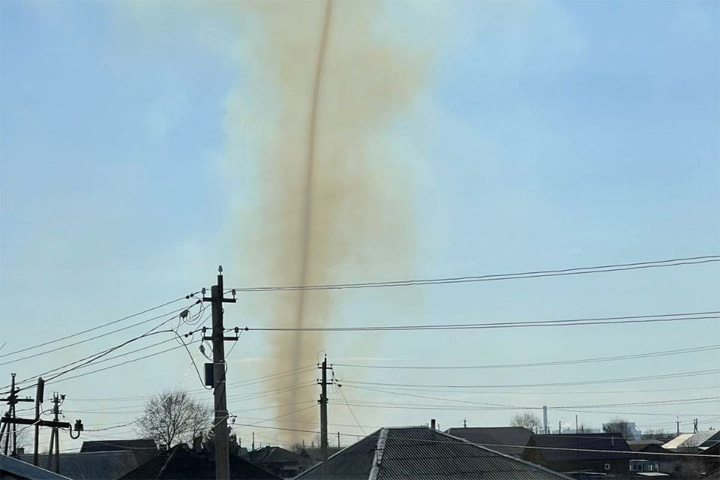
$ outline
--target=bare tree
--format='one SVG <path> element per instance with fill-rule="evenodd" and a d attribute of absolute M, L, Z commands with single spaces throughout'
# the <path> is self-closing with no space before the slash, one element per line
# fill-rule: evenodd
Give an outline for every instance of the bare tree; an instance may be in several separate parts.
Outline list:
<path fill-rule="evenodd" d="M 625 439 L 632 439 L 633 437 L 632 431 L 630 423 L 626 419 L 619 417 L 614 417 L 607 423 L 603 423 L 602 428 L 603 432 L 608 433 L 618 434 L 622 435 Z"/>
<path fill-rule="evenodd" d="M 138 430 L 142 435 L 153 439 L 160 445 L 165 445 L 169 448 L 176 444 L 190 442 L 194 438 L 202 434 L 212 426 L 212 408 L 195 401 L 187 392 L 176 390 L 162 392 L 145 403 L 145 412 L 138 420 Z"/>
<path fill-rule="evenodd" d="M 538 416 L 531 412 L 524 412 L 514 415 L 511 419 L 511 426 L 519 427 L 523 427 L 528 429 L 534 432 L 541 426 L 541 421 Z"/>

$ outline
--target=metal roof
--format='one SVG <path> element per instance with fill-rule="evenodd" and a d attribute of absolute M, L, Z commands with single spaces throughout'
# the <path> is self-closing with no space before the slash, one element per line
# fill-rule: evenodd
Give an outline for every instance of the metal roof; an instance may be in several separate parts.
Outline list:
<path fill-rule="evenodd" d="M 121 451 L 113 452 L 64 453 L 60 454 L 60 474 L 75 480 L 116 480 L 139 465 L 137 458 L 132 452 Z M 48 454 L 39 454 L 39 466 L 48 467 Z M 33 454 L 25 454 L 19 457 L 22 461 L 33 464 Z"/>
<path fill-rule="evenodd" d="M 662 446 L 666 449 L 695 448 L 702 446 L 701 445 L 705 442 L 718 433 L 714 431 L 704 431 L 691 434 L 682 434 Z"/>
<path fill-rule="evenodd" d="M 0 477 L 3 477 L 2 473 L 7 473 L 14 477 L 31 480 L 69 480 L 69 478 L 35 466 L 18 459 L 0 454 Z"/>
<path fill-rule="evenodd" d="M 405 427 L 401 428 L 382 428 L 359 442 L 332 456 L 328 461 L 328 480 L 479 480 L 553 480 L 570 478 L 544 468 L 447 434 L 424 427 Z M 322 479 L 322 464 L 298 476 L 296 480 Z"/>
<path fill-rule="evenodd" d="M 185 444 L 180 444 L 165 453 L 154 458 L 124 476 L 122 480 L 209 480 L 215 478 L 215 456 L 206 451 L 196 452 L 190 449 Z M 230 455 L 230 471 L 232 479 L 255 480 L 279 480 L 279 477 L 236 456 Z"/>

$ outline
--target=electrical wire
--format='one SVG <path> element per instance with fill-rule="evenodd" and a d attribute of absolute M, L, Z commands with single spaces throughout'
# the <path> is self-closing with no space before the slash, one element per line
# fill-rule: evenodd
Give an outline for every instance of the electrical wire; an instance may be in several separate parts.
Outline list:
<path fill-rule="evenodd" d="M 370 365 L 356 364 L 334 363 L 333 366 L 355 368 L 380 369 L 413 370 L 447 370 L 517 368 L 548 366 L 571 365 L 606 362 L 630 360 L 685 354 L 717 350 L 720 349 L 720 345 L 707 345 L 709 346 L 694 347 L 681 349 L 651 352 L 640 354 L 635 354 L 567 360 L 562 360 L 528 363 L 504 364 L 474 365 L 438 366 L 422 366 L 418 365 L 408 366 L 386 365 Z"/>
<path fill-rule="evenodd" d="M 188 308 L 181 308 L 165 314 L 156 316 L 146 320 L 108 332 L 62 346 L 41 352 L 4 362 L 5 363 L 0 363 L 0 366 L 8 365 L 28 359 L 33 358 L 55 352 L 101 338 L 123 331 L 139 326 L 170 315 L 174 318 L 176 314 L 187 309 Z"/>
<path fill-rule="evenodd" d="M 502 322 L 458 324 L 393 325 L 338 327 L 245 327 L 245 330 L 252 331 L 279 332 L 311 332 L 315 333 L 330 332 L 365 332 L 388 331 L 404 331 L 467 330 L 515 328 L 556 327 L 619 324 L 632 324 L 666 322 L 683 322 L 699 320 L 715 320 L 720 319 L 720 311 L 712 311 L 710 312 L 682 313 L 604 317 L 514 322 Z"/>
<path fill-rule="evenodd" d="M 2 358 L 31 350 L 67 339 L 82 335 L 86 333 L 128 320 L 159 309 L 180 301 L 194 297 L 198 292 L 194 292 L 187 295 L 144 310 L 140 312 L 130 315 L 72 334 L 52 340 L 0 355 L 0 358 Z"/>
<path fill-rule="evenodd" d="M 233 288 L 238 292 L 294 291 L 299 290 L 331 290 L 369 288 L 404 287 L 426 285 L 465 283 L 562 276 L 592 274 L 653 268 L 659 268 L 708 263 L 720 261 L 720 255 L 708 255 L 704 256 L 687 257 L 640 262 L 611 264 L 607 265 L 549 270 L 543 270 L 514 273 L 492 274 L 469 276 L 402 280 L 375 282 L 330 284 L 302 286 L 277 286 L 245 287 Z"/>
<path fill-rule="evenodd" d="M 636 377 L 631 377 L 597 380 L 530 384 L 510 384 L 502 385 L 498 384 L 488 385 L 442 385 L 436 384 L 432 385 L 395 383 L 369 382 L 361 381 L 350 381 L 344 380 L 342 384 L 380 386 L 403 387 L 415 387 L 428 389 L 445 388 L 459 388 L 463 389 L 484 388 L 492 389 L 499 388 L 529 388 L 551 386 L 566 386 L 579 385 L 602 384 L 619 383 L 654 380 L 673 378 L 677 378 L 715 374 L 720 373 L 720 369 L 708 369 L 695 371 Z"/>

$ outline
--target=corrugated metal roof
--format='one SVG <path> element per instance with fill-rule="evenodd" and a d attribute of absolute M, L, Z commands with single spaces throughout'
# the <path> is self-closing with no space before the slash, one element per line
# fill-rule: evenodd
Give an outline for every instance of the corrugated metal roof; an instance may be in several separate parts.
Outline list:
<path fill-rule="evenodd" d="M 719 432 L 713 431 L 705 431 L 692 434 L 682 434 L 664 445 L 663 448 L 668 449 L 697 448 L 701 446 L 705 442 Z"/>
<path fill-rule="evenodd" d="M 489 480 L 553 480 L 570 478 L 541 467 L 426 427 L 384 428 L 330 458 L 328 462 L 328 480 L 406 480 L 410 479 L 427 480 L 477 480 L 481 478 Z M 321 464 L 295 478 L 305 480 L 322 478 Z M 379 441 L 384 438 L 384 444 Z"/>
<path fill-rule="evenodd" d="M 210 480 L 215 478 L 215 465 L 214 456 L 206 451 L 195 452 L 182 443 L 169 451 L 153 459 L 124 476 L 122 480 Z M 232 479 L 253 480 L 279 480 L 279 477 L 236 456 L 230 455 L 230 471 Z"/>
<path fill-rule="evenodd" d="M 138 458 L 131 452 L 125 451 L 109 452 L 65 453 L 60 454 L 60 474 L 69 477 L 74 480 L 116 480 L 139 466 Z M 45 468 L 48 464 L 48 454 L 40 454 L 39 459 L 39 466 Z M 33 455 L 26 454 L 19 457 L 22 461 L 33 464 Z"/>
<path fill-rule="evenodd" d="M 6 472 L 15 477 L 26 478 L 32 480 L 69 480 L 67 476 L 62 476 L 53 472 L 43 469 L 14 458 L 0 454 L 0 477 L 3 477 L 2 473 Z"/>

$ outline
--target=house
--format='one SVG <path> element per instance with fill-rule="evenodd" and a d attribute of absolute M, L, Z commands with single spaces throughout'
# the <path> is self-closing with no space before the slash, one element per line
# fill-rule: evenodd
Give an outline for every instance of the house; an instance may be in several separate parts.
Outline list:
<path fill-rule="evenodd" d="M 498 452 L 517 457 L 522 457 L 526 447 L 533 436 L 533 432 L 523 427 L 464 427 L 460 428 L 449 428 L 445 433 L 456 437 L 463 438 L 473 443 L 490 448 Z"/>
<path fill-rule="evenodd" d="M 0 480 L 69 480 L 68 477 L 63 476 L 27 463 L 15 458 L 0 454 Z"/>
<path fill-rule="evenodd" d="M 276 446 L 268 446 L 249 452 L 248 461 L 260 467 L 281 477 L 293 477 L 297 475 L 302 471 L 313 464 L 314 462 L 299 454 Z"/>
<path fill-rule="evenodd" d="M 309 460 L 311 466 L 323 461 L 322 449 L 318 447 L 305 447 L 300 450 L 299 454 Z M 343 449 L 339 447 L 332 447 L 328 446 L 328 456 L 334 455 L 336 453 Z"/>
<path fill-rule="evenodd" d="M 626 475 L 629 471 L 629 460 L 636 457 L 623 437 L 619 437 L 615 434 L 602 433 L 596 434 L 584 434 L 554 434 L 534 435 L 526 448 L 523 459 L 542 465 L 552 470 L 562 472 L 572 472 L 587 471 L 599 473 Z"/>
<path fill-rule="evenodd" d="M 648 439 L 637 441 L 629 441 L 627 442 L 631 450 L 637 454 L 630 460 L 630 470 L 637 472 L 657 472 L 669 474 L 677 471 L 678 465 L 682 459 L 666 455 L 674 452 L 662 448 L 663 442 L 658 440 Z"/>
<path fill-rule="evenodd" d="M 146 460 L 139 460 L 132 451 L 99 451 L 98 452 L 72 453 L 64 453 L 60 455 L 59 473 L 74 480 L 116 480 L 141 465 Z M 40 454 L 38 465 L 52 470 L 54 465 L 54 456 L 52 467 L 48 454 Z M 19 459 L 29 464 L 33 464 L 33 454 L 22 454 Z"/>
<path fill-rule="evenodd" d="M 157 456 L 122 477 L 122 480 L 206 480 L 215 479 L 215 459 L 213 454 L 204 449 L 192 449 L 184 444 L 180 444 Z M 235 480 L 280 480 L 280 477 L 261 468 L 235 455 L 229 456 L 231 478 Z"/>
<path fill-rule="evenodd" d="M 718 432 L 714 431 L 704 431 L 690 434 L 682 434 L 670 441 L 664 444 L 663 448 L 674 452 L 691 453 L 695 453 L 700 451 L 700 447 L 707 441 L 716 436 Z"/>
<path fill-rule="evenodd" d="M 299 475 L 295 480 L 306 480 L 326 478 L 330 480 L 404 480 L 420 478 L 424 480 L 482 479 L 493 480 L 553 480 L 570 478 L 542 467 L 469 442 L 463 439 L 425 427 L 399 427 L 380 429 L 351 446 L 344 449 L 329 458 L 326 465 L 320 464 Z M 323 468 L 327 469 L 324 478 Z"/>
<path fill-rule="evenodd" d="M 158 455 L 159 451 L 153 439 L 148 438 L 146 439 L 116 440 L 90 441 L 84 441 L 79 452 L 81 453 L 119 451 L 127 451 L 132 453 L 137 459 L 140 464 Z"/>
<path fill-rule="evenodd" d="M 702 452 L 703 451 L 714 446 L 718 444 L 720 444 L 720 431 L 713 431 L 714 433 L 713 435 L 702 443 L 700 444 L 699 448 Z"/>

